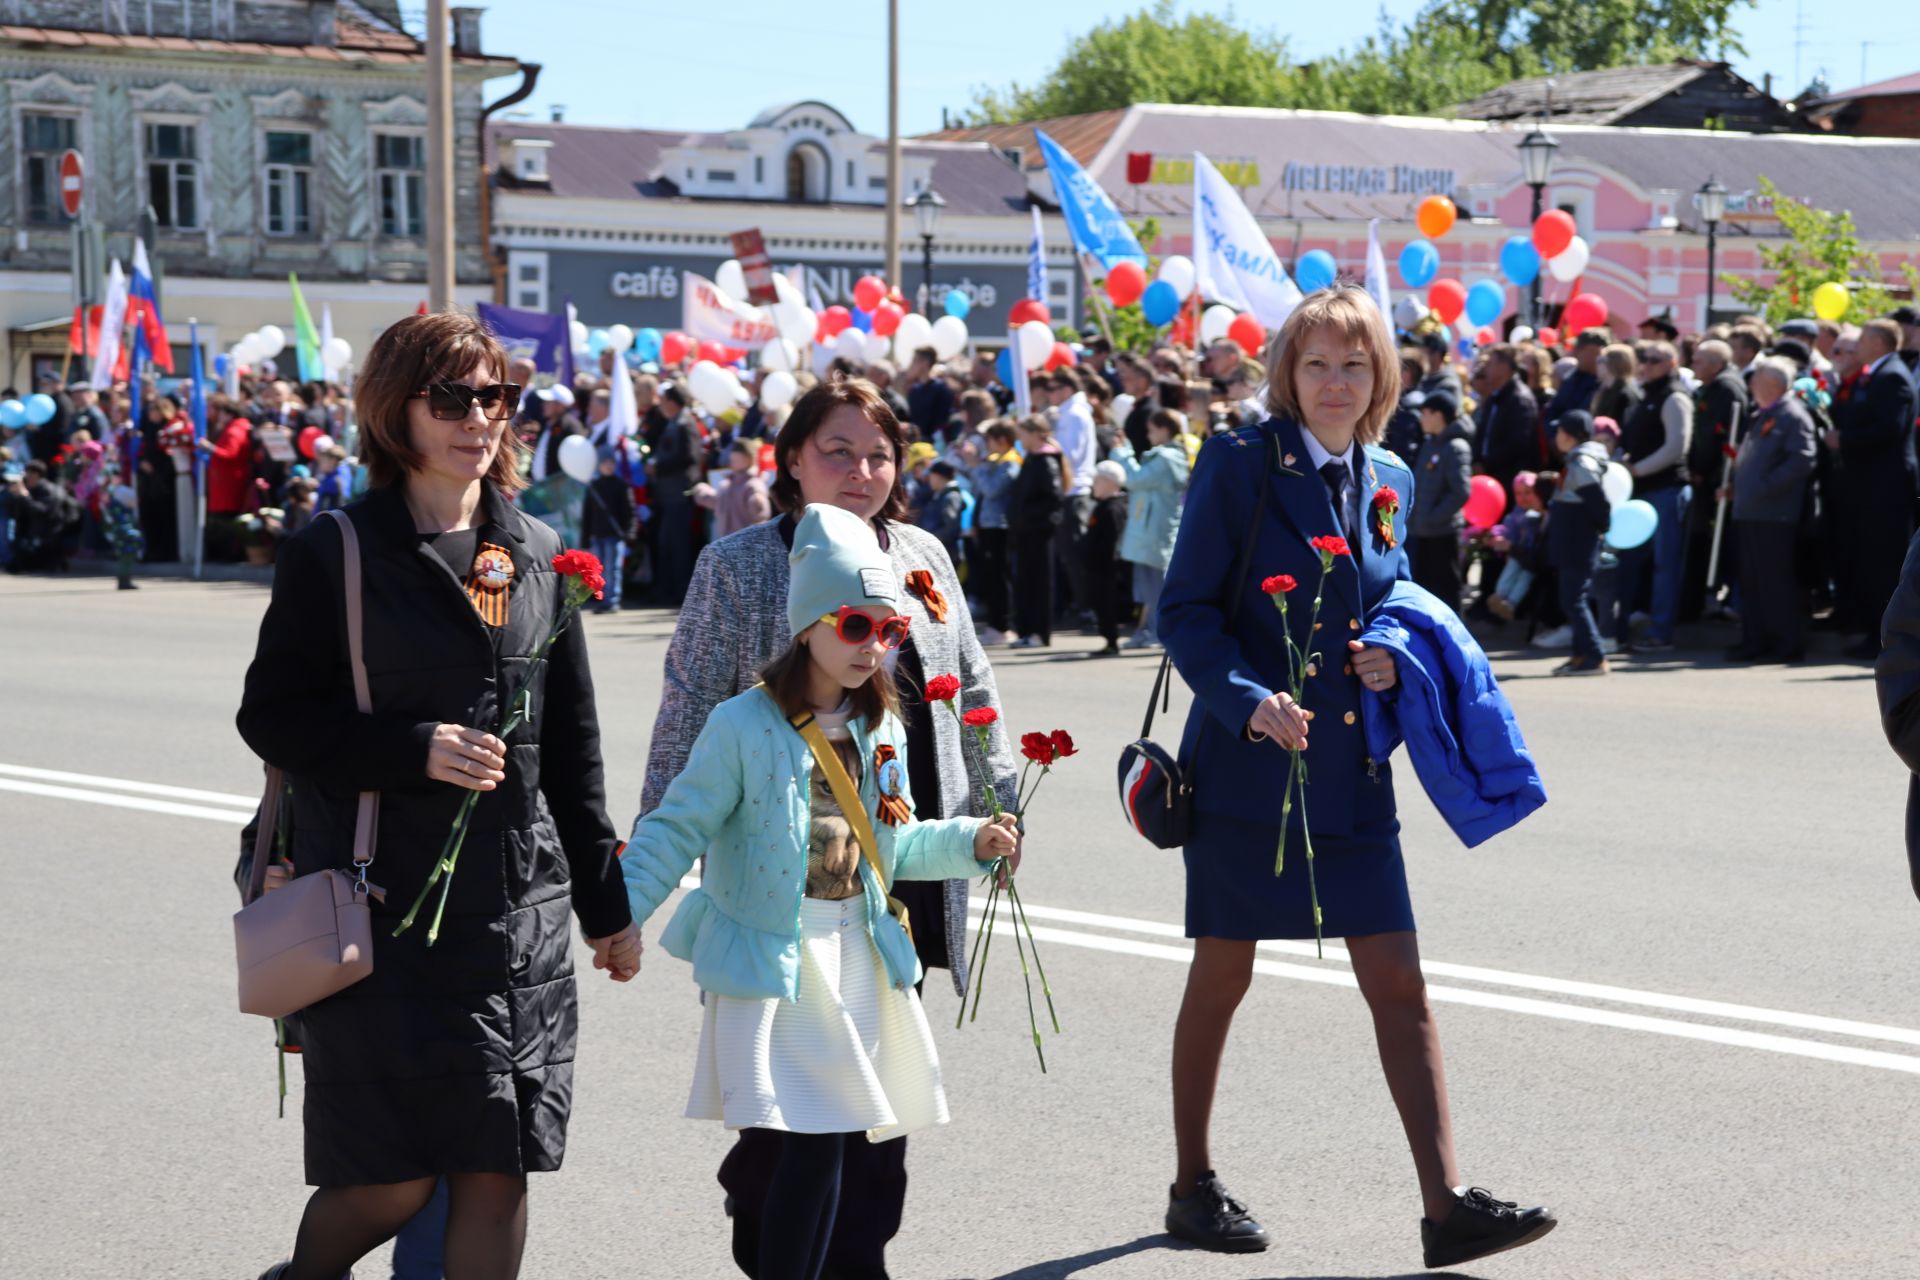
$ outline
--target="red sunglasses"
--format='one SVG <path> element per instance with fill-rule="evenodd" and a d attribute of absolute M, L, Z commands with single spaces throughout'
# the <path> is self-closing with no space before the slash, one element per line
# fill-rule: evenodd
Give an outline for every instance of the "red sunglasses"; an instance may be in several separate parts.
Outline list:
<path fill-rule="evenodd" d="M 897 649 L 907 639 L 910 623 L 910 617 L 897 614 L 882 620 L 862 609 L 851 606 L 842 606 L 837 613 L 822 616 L 819 621 L 834 624 L 837 638 L 850 645 L 865 645 L 877 634 L 883 646 L 888 649 Z"/>

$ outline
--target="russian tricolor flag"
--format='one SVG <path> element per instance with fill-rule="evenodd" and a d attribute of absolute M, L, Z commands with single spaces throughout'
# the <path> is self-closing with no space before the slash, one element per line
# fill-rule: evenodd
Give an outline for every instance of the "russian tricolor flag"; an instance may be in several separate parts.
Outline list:
<path fill-rule="evenodd" d="M 151 363 L 169 375 L 175 372 L 171 348 L 165 333 L 147 251 L 143 241 L 136 239 L 132 262 L 132 273 L 129 289 L 127 323 L 130 328 L 137 327 L 144 333 L 147 355 Z"/>

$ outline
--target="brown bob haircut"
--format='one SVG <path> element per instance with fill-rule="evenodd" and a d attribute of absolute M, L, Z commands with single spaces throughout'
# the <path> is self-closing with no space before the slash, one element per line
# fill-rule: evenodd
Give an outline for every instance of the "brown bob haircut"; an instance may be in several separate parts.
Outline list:
<path fill-rule="evenodd" d="M 810 631 L 810 640 L 791 639 L 786 650 L 763 668 L 760 674 L 769 694 L 785 714 L 790 717 L 813 709 L 810 704 L 810 664 L 809 643 L 841 644 L 833 628 L 817 623 Z M 884 663 L 865 683 L 848 691 L 849 708 L 853 714 L 865 720 L 869 727 L 877 727 L 887 714 L 903 719 L 902 701 L 894 675 Z"/>
<path fill-rule="evenodd" d="M 359 451 L 373 487 L 391 486 L 422 465 L 424 458 L 411 446 L 408 408 L 416 393 L 437 382 L 464 378 L 478 365 L 485 364 L 489 381 L 505 382 L 509 358 L 497 339 L 472 315 L 451 311 L 406 317 L 387 328 L 374 343 L 355 382 L 355 402 L 361 429 Z M 506 422 L 501 422 L 501 441 L 486 477 L 505 493 L 520 489 L 520 443 Z"/>
<path fill-rule="evenodd" d="M 800 397 L 775 440 L 776 472 L 769 492 L 773 503 L 781 512 L 798 516 L 806 505 L 791 464 L 798 451 L 820 428 L 835 409 L 846 405 L 857 409 L 882 431 L 894 448 L 895 481 L 878 518 L 895 523 L 905 519 L 908 507 L 903 481 L 906 469 L 902 464 L 910 443 L 905 429 L 871 382 L 853 378 L 820 383 Z"/>
<path fill-rule="evenodd" d="M 1290 418 L 1305 430 L 1306 423 L 1294 386 L 1297 361 L 1310 335 L 1326 329 L 1342 341 L 1358 345 L 1368 353 L 1373 369 L 1372 395 L 1356 426 L 1356 438 L 1362 445 L 1377 443 L 1399 398 L 1398 355 L 1391 334 L 1375 300 L 1359 284 L 1343 283 L 1309 294 L 1290 315 L 1267 348 L 1265 363 L 1269 372 L 1266 408 L 1275 415 Z"/>

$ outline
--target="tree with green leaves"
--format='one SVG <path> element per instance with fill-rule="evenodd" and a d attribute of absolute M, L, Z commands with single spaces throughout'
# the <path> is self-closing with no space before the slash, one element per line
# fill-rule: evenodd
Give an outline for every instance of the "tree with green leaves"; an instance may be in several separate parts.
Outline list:
<path fill-rule="evenodd" d="M 1763 266 L 1763 279 L 1753 279 L 1723 273 L 1721 279 L 1741 303 L 1773 325 L 1811 313 L 1813 293 L 1820 285 L 1832 281 L 1848 285 L 1852 298 L 1849 319 L 1862 320 L 1885 315 L 1896 307 L 1894 297 L 1881 285 L 1884 278 L 1877 254 L 1864 250 L 1850 212 L 1828 212 L 1783 195 L 1769 178 L 1759 177 L 1760 194 L 1772 198 L 1773 210 L 1787 234 L 1782 242 L 1756 244 Z M 1920 293 L 1920 271 L 1909 265 L 1903 267 L 1910 286 Z"/>

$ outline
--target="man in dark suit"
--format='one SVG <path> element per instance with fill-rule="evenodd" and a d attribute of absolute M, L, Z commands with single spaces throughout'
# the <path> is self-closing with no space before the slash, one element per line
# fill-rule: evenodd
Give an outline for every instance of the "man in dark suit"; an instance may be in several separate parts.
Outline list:
<path fill-rule="evenodd" d="M 1902 328 L 1892 319 L 1876 319 L 1864 325 L 1858 343 L 1865 372 L 1860 391 L 1847 401 L 1836 419 L 1849 550 L 1855 564 L 1854 583 L 1867 625 L 1873 630 L 1846 651 L 1848 657 L 1874 659 L 1881 652 L 1877 623 L 1899 583 L 1901 558 L 1915 530 L 1915 497 L 1920 478 L 1915 449 L 1916 387 L 1914 376 L 1899 356 Z"/>
<path fill-rule="evenodd" d="M 1909 546 L 1897 588 L 1885 612 L 1880 634 L 1884 645 L 1875 667 L 1876 688 L 1884 732 L 1893 749 L 1910 770 L 1905 831 L 1910 880 L 1916 896 L 1920 898 L 1920 538 Z"/>
<path fill-rule="evenodd" d="M 1727 452 L 1736 432 L 1743 431 L 1750 405 L 1750 387 L 1732 367 L 1732 347 L 1717 339 L 1708 339 L 1697 346 L 1691 368 L 1701 384 L 1695 396 L 1693 430 L 1687 453 L 1689 483 L 1697 495 L 1709 495 L 1722 488 L 1728 471 Z M 1688 538 L 1679 617 L 1684 621 L 1698 618 L 1719 584 L 1707 582 L 1715 520 L 1719 518 L 1717 505 L 1703 500 L 1690 504 Z M 1730 527 L 1722 536 L 1721 580 L 1732 580 L 1729 552 L 1734 551 Z"/>
<path fill-rule="evenodd" d="M 1520 471 L 1544 469 L 1549 461 L 1538 403 L 1531 390 L 1517 376 L 1517 352 L 1514 346 L 1503 343 L 1488 347 L 1483 354 L 1485 384 L 1489 390 L 1475 414 L 1476 469 L 1497 479 L 1510 496 L 1513 479 Z"/>
<path fill-rule="evenodd" d="M 1920 378 L 1920 307 L 1905 305 L 1891 313 L 1890 318 L 1900 326 L 1903 335 L 1898 353 L 1901 361 Z"/>

